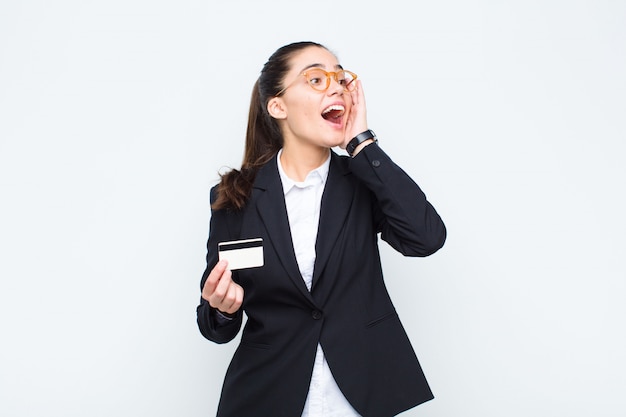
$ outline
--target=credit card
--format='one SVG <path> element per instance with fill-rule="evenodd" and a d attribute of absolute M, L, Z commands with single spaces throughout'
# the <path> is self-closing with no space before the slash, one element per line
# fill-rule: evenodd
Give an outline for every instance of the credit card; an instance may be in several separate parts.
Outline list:
<path fill-rule="evenodd" d="M 260 267 L 264 265 L 263 246 L 263 242 L 262 238 L 255 238 L 251 239 L 222 242 L 218 243 L 219 260 L 226 259 L 228 262 L 228 269 L 233 270 Z"/>

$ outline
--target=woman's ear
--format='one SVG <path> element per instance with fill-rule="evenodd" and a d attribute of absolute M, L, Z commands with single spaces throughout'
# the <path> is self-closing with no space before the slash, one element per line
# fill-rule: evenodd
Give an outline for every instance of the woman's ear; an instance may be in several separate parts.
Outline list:
<path fill-rule="evenodd" d="M 276 119 L 286 119 L 286 113 L 284 104 L 283 100 L 279 97 L 274 97 L 270 99 L 267 105 L 267 109 L 270 116 Z"/>

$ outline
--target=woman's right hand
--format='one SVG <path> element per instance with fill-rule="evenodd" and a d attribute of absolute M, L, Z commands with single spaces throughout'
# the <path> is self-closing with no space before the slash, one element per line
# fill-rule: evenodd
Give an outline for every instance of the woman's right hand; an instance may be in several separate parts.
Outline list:
<path fill-rule="evenodd" d="M 224 260 L 220 260 L 211 271 L 203 287 L 202 294 L 202 298 L 209 302 L 210 306 L 224 313 L 233 314 L 238 311 L 242 304 L 243 300 L 244 292 L 243 288 L 232 280 L 232 272 L 227 267 L 228 263 Z"/>

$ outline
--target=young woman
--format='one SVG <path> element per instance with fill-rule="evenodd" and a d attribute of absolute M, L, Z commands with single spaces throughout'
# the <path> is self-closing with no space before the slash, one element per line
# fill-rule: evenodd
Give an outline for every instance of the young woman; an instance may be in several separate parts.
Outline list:
<path fill-rule="evenodd" d="M 417 184 L 382 151 L 373 132 L 368 129 L 363 88 L 355 73 L 343 69 L 334 55 L 320 44 L 301 42 L 280 47 L 265 64 L 252 94 L 244 158 L 241 169 L 229 171 L 211 191 L 212 211 L 208 243 L 207 267 L 201 281 L 202 297 L 196 312 L 200 331 L 207 339 L 221 344 L 230 341 L 239 333 L 244 311 L 247 319 L 239 345 L 226 374 L 217 415 L 227 417 L 362 416 L 389 417 L 434 398 L 384 285 L 378 247 L 378 236 L 406 256 L 428 256 L 441 248 L 447 235 L 444 224 Z M 218 242 L 262 238 L 263 266 L 230 271 L 227 260 L 219 260 Z M 331 147 L 345 148 L 350 156 L 337 155 Z"/>

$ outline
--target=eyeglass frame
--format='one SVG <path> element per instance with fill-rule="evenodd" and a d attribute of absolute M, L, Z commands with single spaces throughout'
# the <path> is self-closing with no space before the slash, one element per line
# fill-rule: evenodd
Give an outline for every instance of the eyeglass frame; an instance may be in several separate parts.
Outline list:
<path fill-rule="evenodd" d="M 357 74 L 350 71 L 341 69 L 337 71 L 333 71 L 329 72 L 321 68 L 312 68 L 304 71 L 300 73 L 298 77 L 291 83 L 287 86 L 280 90 L 274 97 L 280 97 L 288 88 L 292 86 L 298 81 L 300 76 L 304 76 L 306 78 L 308 72 L 315 70 L 316 71 L 320 71 L 324 73 L 326 77 L 326 87 L 320 90 L 311 85 L 307 78 L 307 83 L 310 87 L 316 91 L 320 92 L 324 92 L 328 90 L 330 86 L 331 82 L 331 76 L 338 84 L 339 82 L 337 77 L 339 73 L 348 73 L 353 77 L 352 81 L 343 88 L 344 91 L 352 91 L 347 88 L 347 86 L 353 84 L 357 79 Z"/>

